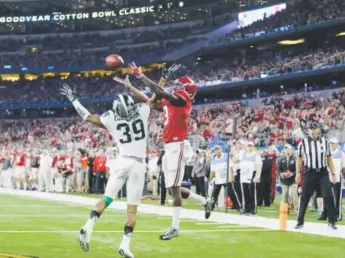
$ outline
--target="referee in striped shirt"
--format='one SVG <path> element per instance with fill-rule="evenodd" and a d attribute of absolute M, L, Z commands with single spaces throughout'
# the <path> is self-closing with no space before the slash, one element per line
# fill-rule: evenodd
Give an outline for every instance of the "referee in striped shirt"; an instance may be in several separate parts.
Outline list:
<path fill-rule="evenodd" d="M 300 173 L 302 165 L 302 160 L 304 160 L 305 172 L 298 213 L 296 229 L 302 228 L 304 224 L 304 218 L 307 207 L 311 197 L 315 190 L 319 192 L 324 199 L 324 204 L 329 212 L 329 225 L 333 230 L 338 229 L 335 225 L 336 217 L 336 211 L 329 174 L 330 172 L 333 184 L 336 180 L 334 172 L 334 168 L 330 150 L 330 144 L 325 138 L 320 136 L 320 127 L 318 123 L 314 122 L 310 124 L 309 133 L 309 137 L 305 138 L 298 146 L 298 158 L 296 164 L 296 180 L 297 184 L 301 184 L 301 175 Z"/>

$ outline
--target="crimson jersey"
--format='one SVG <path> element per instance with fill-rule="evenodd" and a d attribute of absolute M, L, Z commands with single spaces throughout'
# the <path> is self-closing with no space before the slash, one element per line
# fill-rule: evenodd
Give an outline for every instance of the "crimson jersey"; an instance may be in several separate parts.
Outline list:
<path fill-rule="evenodd" d="M 21 154 L 17 153 L 15 156 L 15 163 L 17 167 L 21 166 L 25 166 L 25 163 L 27 158 L 25 154 Z"/>
<path fill-rule="evenodd" d="M 168 100 L 164 99 L 162 100 L 164 120 L 163 135 L 163 139 L 164 143 L 167 143 L 180 141 L 184 141 L 187 135 L 188 131 L 188 127 L 190 116 L 192 109 L 192 103 L 191 99 L 189 95 L 185 90 L 180 89 L 174 91 L 173 94 L 182 98 L 186 101 L 186 105 L 182 107 L 175 106 L 171 104 Z"/>

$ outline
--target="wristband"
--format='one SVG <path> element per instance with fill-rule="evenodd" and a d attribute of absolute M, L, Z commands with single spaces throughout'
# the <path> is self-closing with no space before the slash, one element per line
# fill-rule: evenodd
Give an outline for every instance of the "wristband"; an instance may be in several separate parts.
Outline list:
<path fill-rule="evenodd" d="M 78 113 L 82 118 L 85 122 L 87 119 L 87 118 L 90 114 L 90 112 L 80 103 L 78 99 L 77 99 L 73 101 L 72 102 L 72 103 Z"/>

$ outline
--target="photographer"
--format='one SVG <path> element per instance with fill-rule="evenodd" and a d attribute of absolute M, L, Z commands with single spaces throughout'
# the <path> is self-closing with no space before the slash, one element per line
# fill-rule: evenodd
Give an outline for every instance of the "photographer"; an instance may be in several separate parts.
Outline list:
<path fill-rule="evenodd" d="M 192 178 L 196 177 L 195 178 L 196 188 L 196 193 L 203 196 L 204 197 L 206 197 L 205 184 L 205 178 L 207 171 L 207 158 L 205 154 L 202 150 L 197 150 L 195 154 L 194 162 L 193 163 Z"/>
<path fill-rule="evenodd" d="M 298 196 L 297 185 L 295 181 L 296 171 L 296 158 L 293 154 L 291 145 L 287 144 L 284 147 L 284 155 L 279 158 L 277 164 L 277 169 L 282 187 L 282 198 L 281 203 L 288 203 L 289 197 L 291 197 L 294 210 L 297 211 L 298 203 Z"/>

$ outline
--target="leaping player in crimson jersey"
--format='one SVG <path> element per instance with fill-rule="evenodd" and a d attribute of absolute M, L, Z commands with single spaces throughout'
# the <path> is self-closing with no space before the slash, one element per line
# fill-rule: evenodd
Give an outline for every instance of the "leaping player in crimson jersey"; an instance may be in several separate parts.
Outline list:
<path fill-rule="evenodd" d="M 184 175 L 185 163 L 192 158 L 193 152 L 189 142 L 185 140 L 188 134 L 188 127 L 190 116 L 192 109 L 192 100 L 197 92 L 197 86 L 189 77 L 185 76 L 181 77 L 175 81 L 175 88 L 172 93 L 165 91 L 162 87 L 151 80 L 143 74 L 140 68 L 135 65 L 135 63 L 130 63 L 129 68 L 130 72 L 148 86 L 154 94 L 150 100 L 147 96 L 143 97 L 143 93 L 133 87 L 130 83 L 127 76 L 125 80 L 115 77 L 114 79 L 128 87 L 139 99 L 145 102 L 151 102 L 153 107 L 158 110 L 163 111 L 164 117 L 163 137 L 165 152 L 162 165 L 165 176 L 166 186 L 171 194 L 173 199 L 173 215 L 172 224 L 160 237 L 161 240 L 169 240 L 179 235 L 179 228 L 180 214 L 182 207 L 182 199 L 191 199 L 196 201 L 205 207 L 205 218 L 208 219 L 211 214 L 211 200 L 208 200 L 201 196 L 194 193 L 188 189 L 181 186 Z M 170 68 L 165 76 L 162 77 L 160 84 L 165 83 L 169 74 L 178 67 L 175 65 Z"/>

